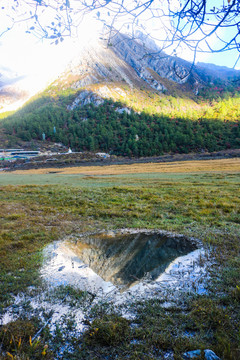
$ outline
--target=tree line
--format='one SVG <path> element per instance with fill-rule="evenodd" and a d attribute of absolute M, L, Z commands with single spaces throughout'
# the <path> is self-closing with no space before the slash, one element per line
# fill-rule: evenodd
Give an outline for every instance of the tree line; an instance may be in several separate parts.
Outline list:
<path fill-rule="evenodd" d="M 29 111 L 23 110 L 7 118 L 2 124 L 11 141 L 20 137 L 23 141 L 42 140 L 62 143 L 77 151 L 102 151 L 124 156 L 152 156 L 170 152 L 179 153 L 184 153 L 202 151 L 216 151 L 228 148 L 238 148 L 240 144 L 240 129 L 239 122 L 229 121 L 224 121 L 217 119 L 200 118 L 195 120 L 158 114 L 149 114 L 145 112 L 138 113 L 133 111 L 120 113 L 115 110 L 121 105 L 110 100 L 97 107 L 91 104 L 69 111 L 59 103 L 49 102 L 45 104 L 43 100 L 39 100 L 39 106 L 30 105 Z"/>

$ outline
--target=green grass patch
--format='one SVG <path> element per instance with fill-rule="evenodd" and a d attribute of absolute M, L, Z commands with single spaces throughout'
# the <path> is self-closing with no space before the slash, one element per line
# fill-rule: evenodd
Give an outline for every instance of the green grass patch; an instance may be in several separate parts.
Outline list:
<path fill-rule="evenodd" d="M 31 285 L 41 287 L 38 271 L 42 261 L 42 250 L 45 245 L 68 235 L 82 232 L 115 229 L 124 227 L 135 228 L 162 229 L 200 238 L 207 247 L 212 246 L 210 254 L 214 260 L 209 270 L 212 279 L 209 285 L 209 294 L 192 298 L 186 297 L 183 302 L 166 309 L 162 307 L 161 299 L 138 303 L 135 307 L 136 320 L 128 321 L 109 311 L 109 306 L 96 311 L 89 320 L 89 329 L 85 336 L 74 339 L 72 354 L 65 354 L 65 359 L 156 359 L 164 355 L 164 351 L 172 351 L 177 360 L 182 353 L 189 350 L 211 348 L 223 359 L 235 360 L 239 358 L 240 283 L 239 238 L 240 231 L 239 216 L 239 174 L 221 174 L 139 174 L 84 178 L 83 176 L 50 174 L 46 175 L 17 175 L 11 174 L 1 175 L 0 180 L 3 185 L 0 190 L 0 275 L 1 281 L 0 296 L 0 304 L 2 308 L 12 303 L 12 296 L 24 291 Z M 90 295 L 70 288 L 59 288 L 55 295 L 57 299 L 66 299 L 71 304 L 81 304 Z M 51 344 L 62 344 L 63 336 L 59 328 L 59 333 L 55 335 L 55 340 L 51 339 Z M 29 346 L 22 348 L 26 358 L 37 359 L 37 355 L 30 353 Z M 17 337 L 16 344 L 24 337 L 24 342 L 29 344 L 28 334 Z M 40 352 L 44 351 L 45 335 L 41 335 Z M 7 340 L 5 349 L 14 356 L 13 349 Z M 56 349 L 51 345 L 50 357 Z M 1 327 L 1 337 L 6 331 Z M 6 185 L 8 176 L 10 185 Z"/>

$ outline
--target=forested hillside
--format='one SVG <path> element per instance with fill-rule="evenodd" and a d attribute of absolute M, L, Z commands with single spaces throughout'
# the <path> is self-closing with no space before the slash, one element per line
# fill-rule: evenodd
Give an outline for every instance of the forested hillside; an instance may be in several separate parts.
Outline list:
<path fill-rule="evenodd" d="M 31 102 L 20 111 L 1 122 L 9 139 L 9 145 L 13 146 L 17 138 L 27 141 L 37 139 L 42 141 L 44 133 L 46 141 L 60 142 L 70 147 L 76 151 L 106 151 L 117 155 L 134 156 L 149 156 L 158 155 L 169 152 L 177 152 L 184 153 L 203 150 L 214 151 L 229 148 L 238 148 L 240 144 L 240 100 L 238 92 L 232 93 L 217 92 L 215 85 L 215 90 L 206 89 L 205 94 L 212 94 L 211 100 L 207 100 L 202 97 L 198 97 L 198 103 L 191 99 L 170 96 L 166 96 L 140 90 L 129 93 L 124 103 L 106 100 L 97 106 L 92 103 L 83 106 L 79 105 L 72 110 L 67 110 L 67 105 L 71 104 L 76 94 L 69 95 L 69 91 L 53 98 L 45 95 Z M 213 100 L 214 94 L 218 95 L 217 99 Z"/>
<path fill-rule="evenodd" d="M 146 47 L 119 33 L 115 38 L 115 43 L 111 46 L 107 46 L 104 40 L 99 39 L 93 44 L 88 44 L 81 49 L 81 53 L 47 89 L 33 98 L 20 110 L 0 122 L 0 130 L 8 139 L 8 146 L 15 146 L 19 138 L 25 141 L 39 140 L 55 142 L 60 142 L 76 151 L 102 151 L 125 156 L 152 156 L 170 152 L 214 151 L 240 147 L 240 89 L 239 72 L 234 70 L 225 70 L 216 66 L 196 66 L 190 71 L 191 64 L 184 60 L 169 56 L 161 57 L 146 55 Z M 184 80 L 180 79 L 179 74 L 184 74 Z"/>

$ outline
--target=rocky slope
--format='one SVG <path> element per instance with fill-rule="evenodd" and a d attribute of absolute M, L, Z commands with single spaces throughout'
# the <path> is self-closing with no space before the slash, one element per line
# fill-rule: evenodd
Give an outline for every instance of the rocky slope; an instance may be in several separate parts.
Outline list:
<path fill-rule="evenodd" d="M 130 89 L 139 88 L 159 94 L 178 95 L 192 98 L 199 93 L 199 89 L 218 77 L 225 81 L 229 75 L 234 76 L 239 76 L 239 72 L 214 66 L 214 72 L 211 66 L 201 64 L 192 67 L 192 64 L 180 58 L 169 56 L 160 51 L 153 41 L 148 39 L 142 34 L 138 34 L 137 38 L 133 39 L 123 34 L 115 32 L 111 37 L 111 41 L 107 36 L 102 35 L 90 43 L 83 45 L 79 52 L 79 56 L 71 62 L 65 72 L 60 75 L 48 92 L 52 95 L 53 89 L 57 92 L 70 88 L 73 90 L 82 91 L 69 106 L 68 109 L 72 110 L 77 106 L 92 103 L 98 106 L 103 102 L 105 98 L 110 98 L 121 101 L 128 96 L 126 88 Z"/>
<path fill-rule="evenodd" d="M 115 52 L 113 47 L 107 45 L 107 41 L 102 38 L 100 38 L 89 44 L 86 44 L 80 49 L 78 57 L 72 60 L 65 71 L 61 74 L 48 91 L 49 94 L 70 88 L 76 91 L 80 90 L 82 91 L 75 99 L 73 103 L 69 105 L 68 109 L 71 110 L 80 105 L 85 105 L 89 103 L 94 103 L 95 105 L 99 105 L 104 101 L 103 98 L 112 98 L 116 100 L 120 98 L 125 98 L 127 95 L 123 88 L 126 84 L 130 89 L 135 87 L 139 88 L 143 86 L 151 87 L 147 84 L 141 78 L 132 66 L 127 62 L 120 55 Z"/>
<path fill-rule="evenodd" d="M 76 92 L 86 90 L 79 95 L 79 92 L 71 105 L 70 103 L 68 109 L 72 110 L 77 106 L 92 103 L 98 105 L 102 103 L 104 98 L 111 98 L 114 100 L 123 100 L 129 95 L 126 91 L 126 85 L 129 89 L 142 88 L 160 94 L 165 93 L 169 95 L 184 95 L 188 97 L 192 97 L 198 94 L 200 88 L 212 79 L 218 77 L 225 80 L 229 75 L 234 76 L 239 76 L 239 72 L 214 66 L 214 69 L 209 65 L 200 64 L 192 68 L 191 63 L 176 57 L 169 56 L 160 51 L 154 42 L 141 33 L 137 33 L 135 40 L 125 35 L 117 32 L 112 34 L 111 39 L 102 33 L 90 41 L 86 41 L 81 44 L 78 55 L 72 60 L 63 73 L 58 76 L 48 91 L 49 96 L 58 92 L 69 88 Z M 7 111 L 12 103 L 22 103 L 30 96 L 19 87 L 18 79 L 9 79 L 3 73 L 0 77 L 0 108 L 8 106 Z"/>

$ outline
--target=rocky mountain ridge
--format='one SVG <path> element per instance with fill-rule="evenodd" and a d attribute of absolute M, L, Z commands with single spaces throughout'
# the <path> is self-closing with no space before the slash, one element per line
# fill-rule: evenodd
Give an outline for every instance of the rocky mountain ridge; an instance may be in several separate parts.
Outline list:
<path fill-rule="evenodd" d="M 159 95 L 164 94 L 173 95 L 183 94 L 187 97 L 192 98 L 198 94 L 200 89 L 210 82 L 216 79 L 219 73 L 223 75 L 219 78 L 226 80 L 229 74 L 239 76 L 239 72 L 231 69 L 226 68 L 226 72 L 220 67 L 214 66 L 214 73 L 211 66 L 199 64 L 193 67 L 191 63 L 179 58 L 167 55 L 159 50 L 154 42 L 139 34 L 137 39 L 133 39 L 124 34 L 116 32 L 111 38 L 111 42 L 105 35 L 101 36 L 92 43 L 85 44 L 80 51 L 79 56 L 72 61 L 64 73 L 59 76 L 57 80 L 53 83 L 53 88 L 60 90 L 65 90 L 70 88 L 79 92 L 73 102 L 67 108 L 72 111 L 76 106 L 82 106 L 91 103 L 97 106 L 101 104 L 106 99 L 112 98 L 115 101 L 123 101 L 129 95 L 125 90 L 126 86 L 130 89 L 139 88 L 154 92 Z M 48 93 L 52 94 L 52 88 Z"/>
<path fill-rule="evenodd" d="M 111 41 L 103 34 L 89 42 L 83 42 L 79 49 L 79 54 L 69 64 L 65 70 L 53 83 L 48 91 L 49 96 L 53 93 L 52 89 L 65 90 L 69 88 L 76 92 L 85 90 L 81 95 L 77 94 L 73 103 L 68 105 L 69 109 L 92 102 L 96 105 L 101 104 L 105 98 L 110 98 L 121 101 L 128 96 L 125 90 L 126 85 L 129 89 L 137 88 L 141 88 L 158 93 L 160 95 L 164 93 L 171 95 L 176 92 L 185 94 L 187 98 L 198 94 L 200 88 L 212 79 L 219 76 L 226 79 L 229 74 L 239 76 L 239 72 L 231 69 L 214 66 L 214 72 L 211 65 L 200 64 L 193 67 L 191 63 L 179 58 L 167 55 L 159 50 L 155 43 L 140 32 L 137 35 L 134 39 L 124 34 L 115 31 L 111 37 Z M 2 81 L 0 92 L 0 104 L 2 108 L 6 107 L 17 101 L 22 102 L 28 98 L 29 94 L 15 86 Z"/>
<path fill-rule="evenodd" d="M 157 81 L 152 75 L 149 69 L 155 71 L 159 76 L 180 84 L 186 83 L 191 75 L 189 72 L 191 64 L 177 57 L 177 59 L 160 52 L 156 47 L 152 48 L 147 48 L 144 42 L 139 40 L 133 39 L 120 33 L 116 33 L 111 39 L 110 44 L 107 38 L 101 37 L 93 43 L 82 48 L 78 59 L 73 60 L 68 69 L 72 76 L 78 76 L 82 79 L 75 82 L 72 88 L 79 88 L 103 81 L 121 81 L 125 82 L 130 86 L 143 84 L 142 80 L 152 88 L 159 91 L 166 90 L 165 86 Z M 62 76 L 70 76 L 67 70 Z"/>

